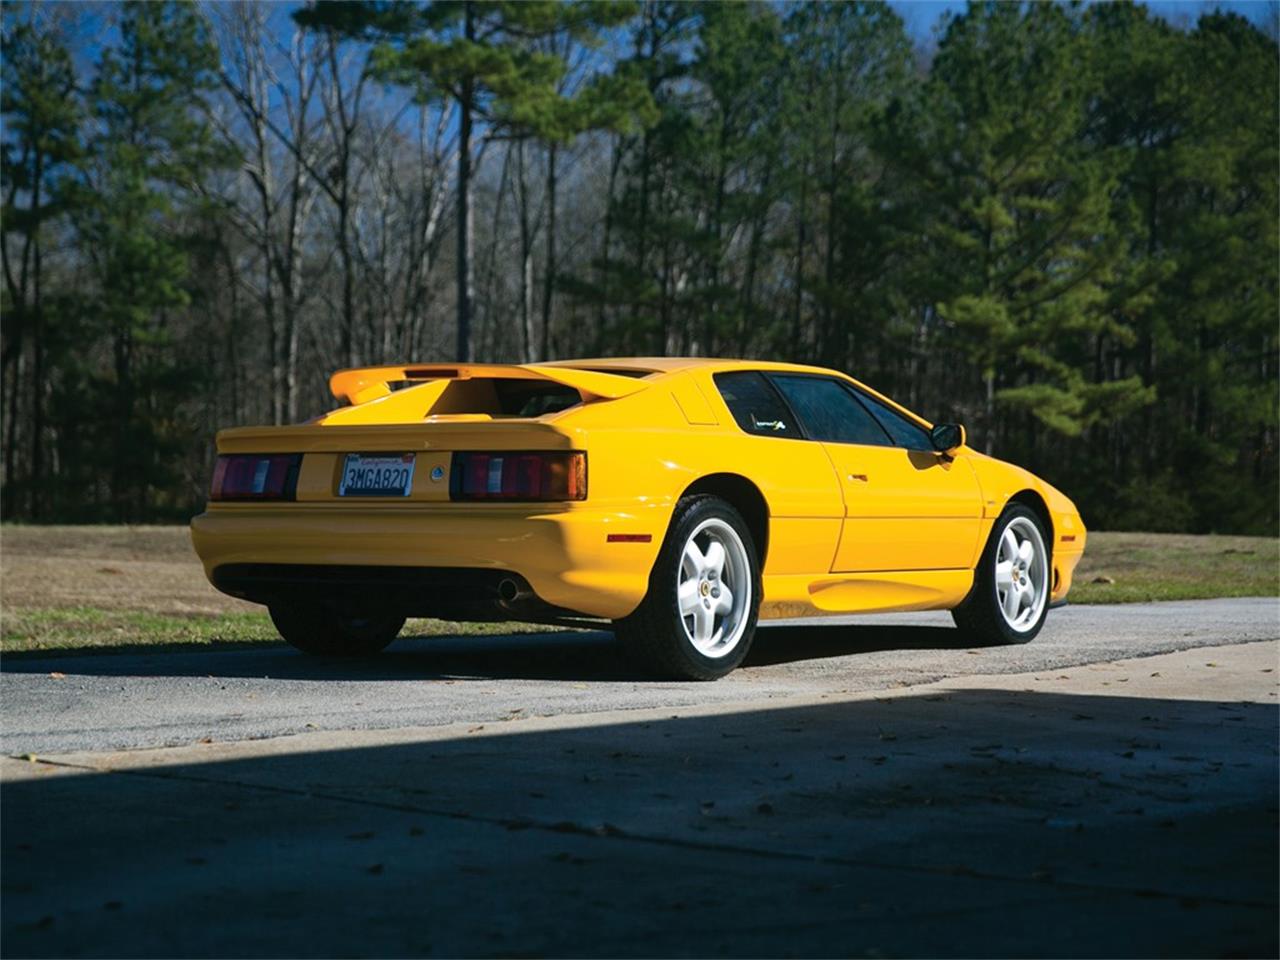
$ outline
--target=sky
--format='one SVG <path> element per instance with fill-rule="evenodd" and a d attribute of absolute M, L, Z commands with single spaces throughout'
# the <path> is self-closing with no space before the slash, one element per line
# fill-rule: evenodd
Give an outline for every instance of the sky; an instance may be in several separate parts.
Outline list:
<path fill-rule="evenodd" d="M 1153 13 L 1175 25 L 1193 25 L 1200 16 L 1217 8 L 1236 13 L 1265 28 L 1268 20 L 1274 21 L 1280 11 L 1280 6 L 1268 0 L 1224 0 L 1218 3 L 1211 0 L 1149 0 L 1145 4 Z M 932 39 L 934 30 L 944 13 L 962 13 L 968 4 L 964 0 L 888 0 L 889 4 L 903 19 L 915 42 L 926 44 Z"/>
<path fill-rule="evenodd" d="M 1240 14 L 1266 31 L 1270 25 L 1274 36 L 1276 19 L 1280 16 L 1280 3 L 1275 0 L 1146 0 L 1145 5 L 1156 15 L 1176 26 L 1191 28 L 1201 15 L 1220 9 Z M 931 48 L 940 35 L 940 25 L 944 15 L 962 13 L 967 6 L 966 0 L 887 0 L 888 4 L 902 17 L 909 33 L 918 46 L 926 49 Z M 73 20 L 77 49 L 73 51 L 78 63 L 86 68 L 96 60 L 103 42 L 109 43 L 113 35 L 110 25 L 111 0 L 90 0 L 80 6 L 81 11 L 90 11 L 89 15 L 77 17 Z M 302 5 L 303 0 L 274 0 L 282 15 L 276 18 L 286 30 L 289 25 L 287 13 Z M 221 0 L 204 0 L 210 6 Z M 1107 0 L 1086 0 L 1086 2 L 1107 2 Z M 71 0 L 53 0 L 65 3 Z M 6 4 L 11 7 L 22 4 Z"/>

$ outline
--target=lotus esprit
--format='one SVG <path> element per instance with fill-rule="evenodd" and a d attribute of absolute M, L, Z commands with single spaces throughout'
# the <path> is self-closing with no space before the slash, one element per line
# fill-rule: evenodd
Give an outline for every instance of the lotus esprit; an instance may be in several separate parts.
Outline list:
<path fill-rule="evenodd" d="M 949 608 L 957 625 L 980 641 L 1018 643 L 1036 636 L 1052 604 L 1065 598 L 1087 534 L 1069 498 L 1027 471 L 969 449 L 959 424 L 933 425 L 842 373 L 794 364 L 683 358 L 631 358 L 520 365 L 434 364 L 340 370 L 329 383 L 343 406 L 303 425 L 223 430 L 207 510 L 192 521 L 193 541 L 213 585 L 228 594 L 266 605 L 283 638 L 305 652 L 332 655 L 372 654 L 395 638 L 408 616 L 607 625 L 665 675 L 711 680 L 731 671 L 746 656 L 759 618 Z"/>

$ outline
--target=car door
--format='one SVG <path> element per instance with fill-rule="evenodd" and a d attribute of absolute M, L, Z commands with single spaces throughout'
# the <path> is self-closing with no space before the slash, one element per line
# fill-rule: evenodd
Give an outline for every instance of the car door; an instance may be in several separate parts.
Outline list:
<path fill-rule="evenodd" d="M 810 436 L 822 443 L 840 479 L 846 513 L 832 572 L 854 572 L 956 569 L 971 567 L 979 534 L 981 511 L 980 491 L 972 468 L 962 459 L 949 459 L 931 449 L 925 429 L 843 381 L 833 377 L 805 374 L 774 374 L 769 378 L 779 388 Z"/>

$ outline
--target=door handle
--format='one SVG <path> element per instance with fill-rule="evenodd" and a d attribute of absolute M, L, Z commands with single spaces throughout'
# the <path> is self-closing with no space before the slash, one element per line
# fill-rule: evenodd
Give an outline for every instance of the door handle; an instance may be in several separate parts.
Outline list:
<path fill-rule="evenodd" d="M 848 475 L 850 480 L 853 481 L 868 482 L 868 475 L 856 473 L 852 473 Z"/>

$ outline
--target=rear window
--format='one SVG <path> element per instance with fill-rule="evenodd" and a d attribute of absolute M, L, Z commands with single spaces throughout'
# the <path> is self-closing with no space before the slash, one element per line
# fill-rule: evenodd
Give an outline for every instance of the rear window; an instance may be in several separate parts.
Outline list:
<path fill-rule="evenodd" d="M 451 381 L 428 411 L 426 416 L 456 414 L 485 414 L 495 417 L 514 417 L 531 418 L 562 411 L 581 403 L 581 393 L 570 387 L 542 379 L 500 378 L 473 378 Z"/>
<path fill-rule="evenodd" d="M 510 379 L 493 380 L 498 402 L 500 415 L 523 417 L 535 417 L 564 410 L 581 402 L 581 396 L 577 390 L 567 386 L 545 381 Z"/>
<path fill-rule="evenodd" d="M 766 436 L 800 438 L 801 434 L 797 426 L 791 420 L 790 412 L 776 391 L 760 373 L 751 371 L 714 374 L 714 382 L 739 426 L 747 433 Z"/>

